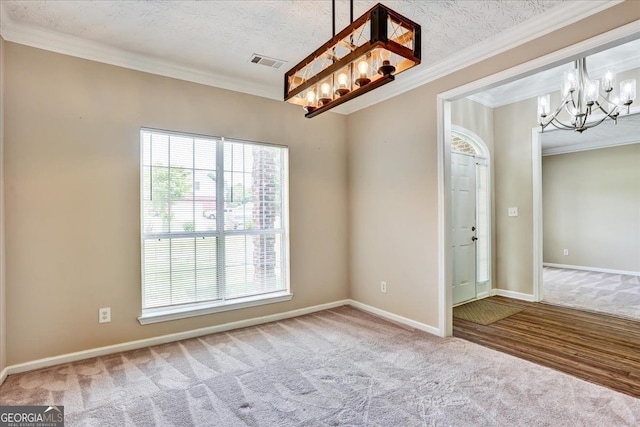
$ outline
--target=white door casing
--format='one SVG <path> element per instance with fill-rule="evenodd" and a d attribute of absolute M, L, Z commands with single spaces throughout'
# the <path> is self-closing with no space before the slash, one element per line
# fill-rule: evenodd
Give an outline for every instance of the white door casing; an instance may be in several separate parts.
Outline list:
<path fill-rule="evenodd" d="M 452 300 L 453 306 L 476 298 L 476 248 L 475 239 L 476 193 L 476 165 L 475 156 L 451 152 L 451 186 L 452 216 L 451 245 L 453 265 L 453 296 Z"/>

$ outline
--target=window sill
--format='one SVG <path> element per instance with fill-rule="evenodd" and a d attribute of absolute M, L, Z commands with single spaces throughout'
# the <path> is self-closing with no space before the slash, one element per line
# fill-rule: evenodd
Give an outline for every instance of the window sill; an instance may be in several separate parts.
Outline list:
<path fill-rule="evenodd" d="M 277 293 L 240 298 L 231 302 L 222 302 L 218 301 L 179 307 L 173 307 L 143 310 L 142 315 L 138 318 L 139 324 L 144 325 L 175 320 L 204 315 L 268 304 L 288 301 L 292 299 L 293 294 L 287 291 L 277 292 Z"/>

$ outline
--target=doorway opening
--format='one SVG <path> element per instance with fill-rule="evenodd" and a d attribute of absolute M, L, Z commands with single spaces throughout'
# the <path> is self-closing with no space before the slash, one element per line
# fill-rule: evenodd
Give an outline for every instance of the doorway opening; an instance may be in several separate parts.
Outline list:
<path fill-rule="evenodd" d="M 541 180 L 535 162 L 540 158 L 532 141 L 531 125 L 526 132 L 516 134 L 507 121 L 504 133 L 510 142 L 502 144 L 502 150 L 509 150 L 512 157 L 529 163 L 522 165 L 507 161 L 500 161 L 503 152 L 496 149 L 494 156 L 498 161 L 495 166 L 503 169 L 502 177 L 494 180 L 508 196 L 499 203 L 496 196 L 495 225 L 494 239 L 497 245 L 495 260 L 496 279 L 491 294 L 531 301 L 539 301 L 541 297 L 538 285 L 541 281 L 542 263 L 541 212 L 534 206 L 541 206 L 540 194 L 535 193 L 535 183 Z M 439 216 L 439 331 L 442 336 L 452 336 L 454 260 L 452 248 L 453 210 L 451 137 L 452 133 L 451 102 L 534 75 L 591 54 L 640 38 L 640 28 L 632 23 L 504 71 L 451 90 L 438 95 L 438 146 Z M 530 117 L 535 120 L 535 100 L 530 108 L 524 104 L 521 110 L 507 111 L 498 117 L 512 122 Z M 496 195 L 501 193 L 496 183 Z"/>

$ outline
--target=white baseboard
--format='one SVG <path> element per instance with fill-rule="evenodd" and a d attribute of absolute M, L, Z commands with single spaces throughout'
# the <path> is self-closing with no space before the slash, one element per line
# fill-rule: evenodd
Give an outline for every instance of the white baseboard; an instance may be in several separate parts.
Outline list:
<path fill-rule="evenodd" d="M 36 360 L 6 367 L 0 374 L 0 384 L 10 375 L 76 361 L 121 352 L 197 337 L 277 321 L 351 304 L 351 300 L 341 300 L 333 302 L 271 315 L 222 324 L 188 331 L 139 340 L 71 353 Z"/>
<path fill-rule="evenodd" d="M 3 384 L 8 375 L 8 367 L 5 367 L 0 373 L 0 385 Z"/>
<path fill-rule="evenodd" d="M 511 298 L 531 302 L 535 302 L 535 298 L 534 295 L 528 294 L 512 291 L 500 289 L 493 289 L 491 294 Z"/>
<path fill-rule="evenodd" d="M 0 372 L 0 384 L 2 384 L 8 375 L 15 374 L 100 356 L 142 348 L 231 330 L 253 326 L 300 316 L 345 305 L 349 305 L 378 316 L 437 336 L 443 336 L 438 328 L 415 321 L 365 304 L 348 299 L 333 302 L 271 315 L 222 324 L 183 332 L 107 346 L 71 353 L 41 359 L 14 365 L 8 366 Z"/>
<path fill-rule="evenodd" d="M 550 263 L 543 263 L 543 267 L 550 267 L 557 268 L 578 270 L 599 272 L 624 275 L 635 276 L 640 276 L 640 271 L 630 271 L 610 269 L 593 267 L 581 266 L 560 264 Z"/>
<path fill-rule="evenodd" d="M 490 289 L 489 291 L 481 292 L 477 294 L 476 299 L 477 300 L 483 299 L 491 296 L 495 295 L 494 290 L 495 289 Z"/>
<path fill-rule="evenodd" d="M 378 308 L 353 300 L 349 300 L 349 305 L 362 310 L 386 319 L 438 336 L 443 336 L 441 332 L 438 328 L 406 318 Z"/>

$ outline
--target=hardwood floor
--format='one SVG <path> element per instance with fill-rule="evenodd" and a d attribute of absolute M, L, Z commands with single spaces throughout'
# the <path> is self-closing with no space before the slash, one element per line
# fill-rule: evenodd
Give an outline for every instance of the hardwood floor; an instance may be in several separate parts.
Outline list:
<path fill-rule="evenodd" d="M 454 336 L 470 341 L 564 372 L 593 383 L 599 384 L 635 397 L 640 399 L 640 322 L 540 303 L 533 303 L 497 296 L 487 299 L 492 302 L 522 308 L 521 312 L 486 326 L 456 318 L 454 318 L 453 331 Z"/>

